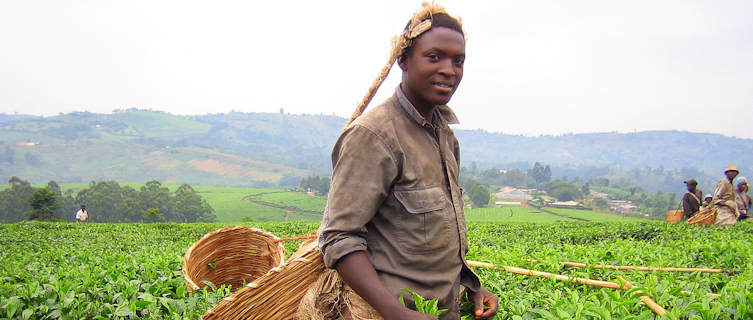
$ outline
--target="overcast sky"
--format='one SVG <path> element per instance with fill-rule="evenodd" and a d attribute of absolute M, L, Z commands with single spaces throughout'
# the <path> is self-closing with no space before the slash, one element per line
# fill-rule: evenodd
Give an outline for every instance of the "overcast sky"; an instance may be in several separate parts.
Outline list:
<path fill-rule="evenodd" d="M 74 111 L 106 113 L 119 108 L 148 108 L 178 114 L 202 114 L 232 111 L 259 112 L 322 113 L 349 116 L 388 57 L 391 36 L 400 32 L 421 1 L 142 1 L 138 0 L 46 1 L 0 1 L 0 112 L 51 115 Z M 445 1 L 439 2 L 454 14 L 462 17 L 468 38 L 466 68 L 461 85 L 450 104 L 460 119 L 462 128 L 481 128 L 488 131 L 527 135 L 675 129 L 753 138 L 753 1 L 603 1 Z M 375 105 L 392 94 L 400 79 L 400 71 L 396 66 L 371 105 Z"/>

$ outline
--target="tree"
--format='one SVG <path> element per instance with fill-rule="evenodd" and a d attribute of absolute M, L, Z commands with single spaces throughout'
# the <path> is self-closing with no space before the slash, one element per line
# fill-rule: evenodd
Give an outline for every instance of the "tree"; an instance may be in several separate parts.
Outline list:
<path fill-rule="evenodd" d="M 470 196 L 471 200 L 475 207 L 482 208 L 480 207 L 485 207 L 488 205 L 490 198 L 489 192 L 487 188 L 480 184 L 475 184 L 472 188 L 470 192 Z"/>
<path fill-rule="evenodd" d="M 539 187 L 551 180 L 551 169 L 548 164 L 545 168 L 540 162 L 536 162 L 533 168 L 529 171 L 528 175 L 532 177 L 536 182 Z"/>
<path fill-rule="evenodd" d="M 594 207 L 601 209 L 607 209 L 608 202 L 605 199 L 601 198 L 595 198 L 592 202 Z"/>
<path fill-rule="evenodd" d="M 309 176 L 301 180 L 300 188 L 307 191 L 314 191 L 321 195 L 325 195 L 329 192 L 330 182 L 330 178 L 326 177 L 313 176 Z"/>
<path fill-rule="evenodd" d="M 581 190 L 584 196 L 589 195 L 590 193 L 590 185 L 589 183 L 585 183 L 581 188 Z"/>
<path fill-rule="evenodd" d="M 25 219 L 25 214 L 32 209 L 28 201 L 35 189 L 27 182 L 13 175 L 8 181 L 11 187 L 0 192 L 0 222 L 17 222 Z"/>
<path fill-rule="evenodd" d="M 215 221 L 216 219 L 213 208 L 203 199 L 196 192 L 189 184 L 182 184 L 175 192 L 175 203 L 178 221 L 183 222 L 208 222 Z"/>
<path fill-rule="evenodd" d="M 546 191 L 549 195 L 555 198 L 560 201 L 564 201 L 579 200 L 583 198 L 583 195 L 580 189 L 576 186 L 566 181 L 560 180 L 556 180 L 547 185 Z"/>
<path fill-rule="evenodd" d="M 160 221 L 164 218 L 163 217 L 160 213 L 158 208 L 149 208 L 144 212 L 142 217 L 144 221 L 149 222 L 156 222 Z"/>
<path fill-rule="evenodd" d="M 28 200 L 28 202 L 32 209 L 26 214 L 30 220 L 37 220 L 48 221 L 57 220 L 53 211 L 60 207 L 57 195 L 54 191 L 45 187 L 36 189 Z"/>

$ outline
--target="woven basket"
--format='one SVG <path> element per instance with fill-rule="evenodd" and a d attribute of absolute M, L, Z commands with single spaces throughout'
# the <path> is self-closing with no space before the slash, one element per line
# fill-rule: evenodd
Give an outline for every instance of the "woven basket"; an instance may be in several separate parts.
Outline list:
<path fill-rule="evenodd" d="M 666 214 L 666 221 L 669 223 L 674 223 L 682 221 L 683 216 L 685 211 L 681 210 L 668 210 Z"/>
<path fill-rule="evenodd" d="M 716 206 L 710 205 L 695 214 L 689 219 L 685 223 L 688 225 L 692 225 L 709 226 L 715 223 L 717 212 Z"/>
<path fill-rule="evenodd" d="M 209 281 L 218 287 L 223 284 L 230 285 L 235 289 L 242 287 L 244 283 L 249 283 L 265 274 L 270 270 L 284 264 L 285 251 L 279 238 L 272 234 L 263 230 L 251 227 L 227 227 L 206 234 L 186 251 L 183 261 L 183 270 L 184 279 L 190 291 L 197 290 L 205 286 L 204 281 Z"/>
<path fill-rule="evenodd" d="M 321 252 L 316 246 L 316 241 L 306 241 L 301 247 L 291 258 L 287 263 L 279 267 L 274 268 L 267 273 L 221 301 L 200 318 L 204 320 L 259 320 L 282 319 L 293 319 L 301 300 L 309 288 L 326 269 Z"/>

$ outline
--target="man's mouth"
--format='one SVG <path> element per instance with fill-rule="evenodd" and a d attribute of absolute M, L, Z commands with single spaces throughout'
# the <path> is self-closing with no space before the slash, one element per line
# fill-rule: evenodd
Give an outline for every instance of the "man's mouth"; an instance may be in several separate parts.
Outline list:
<path fill-rule="evenodd" d="M 445 90 L 451 90 L 454 88 L 454 84 L 445 82 L 433 82 L 432 85 L 433 86 L 440 89 Z"/>

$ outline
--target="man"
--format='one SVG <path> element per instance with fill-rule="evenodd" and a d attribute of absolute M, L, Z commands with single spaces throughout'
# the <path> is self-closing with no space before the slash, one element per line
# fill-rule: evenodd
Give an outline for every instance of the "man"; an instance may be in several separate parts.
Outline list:
<path fill-rule="evenodd" d="M 711 205 L 713 198 L 714 197 L 710 194 L 706 194 L 704 198 L 704 200 L 703 207 L 707 207 L 707 206 Z"/>
<path fill-rule="evenodd" d="M 695 179 L 691 179 L 684 182 L 688 192 L 683 196 L 682 203 L 685 218 L 687 219 L 691 218 L 694 214 L 698 212 L 701 206 L 702 191 L 696 188 L 698 183 Z"/>
<path fill-rule="evenodd" d="M 717 185 L 714 194 L 714 204 L 717 210 L 717 215 L 714 225 L 721 226 L 732 225 L 737 221 L 738 215 L 737 204 L 735 200 L 736 196 L 734 187 L 732 182 L 739 172 L 737 168 L 734 164 L 729 164 L 725 170 L 725 176 Z"/>
<path fill-rule="evenodd" d="M 736 201 L 738 208 L 739 216 L 738 221 L 744 220 L 748 218 L 750 213 L 749 211 L 751 207 L 751 197 L 747 194 L 749 187 L 746 177 L 736 177 L 735 184 L 737 185 L 736 194 Z"/>
<path fill-rule="evenodd" d="M 475 318 L 492 319 L 498 307 L 497 298 L 482 286 L 464 259 L 468 248 L 461 192 L 458 184 L 459 164 L 459 144 L 448 124 L 458 121 L 447 104 L 461 81 L 465 56 L 465 39 L 459 21 L 447 14 L 442 7 L 426 4 L 424 9 L 416 14 L 394 45 L 392 54 L 402 70 L 402 81 L 391 98 L 362 117 L 358 118 L 393 62 L 388 63 L 332 149 L 333 175 L 326 209 L 323 217 L 319 242 L 327 266 L 335 269 L 345 282 L 384 319 L 436 319 L 432 316 L 413 311 L 415 305 L 410 295 L 404 295 L 407 308 L 397 302 L 403 288 L 412 289 L 427 299 L 438 298 L 440 307 L 449 310 L 439 317 L 444 320 L 459 318 L 458 294 L 461 285 L 470 290 L 469 297 L 475 303 Z"/>
<path fill-rule="evenodd" d="M 88 213 L 87 213 L 85 205 L 82 205 L 75 215 L 75 219 L 77 223 L 80 222 L 86 222 L 88 218 Z"/>

